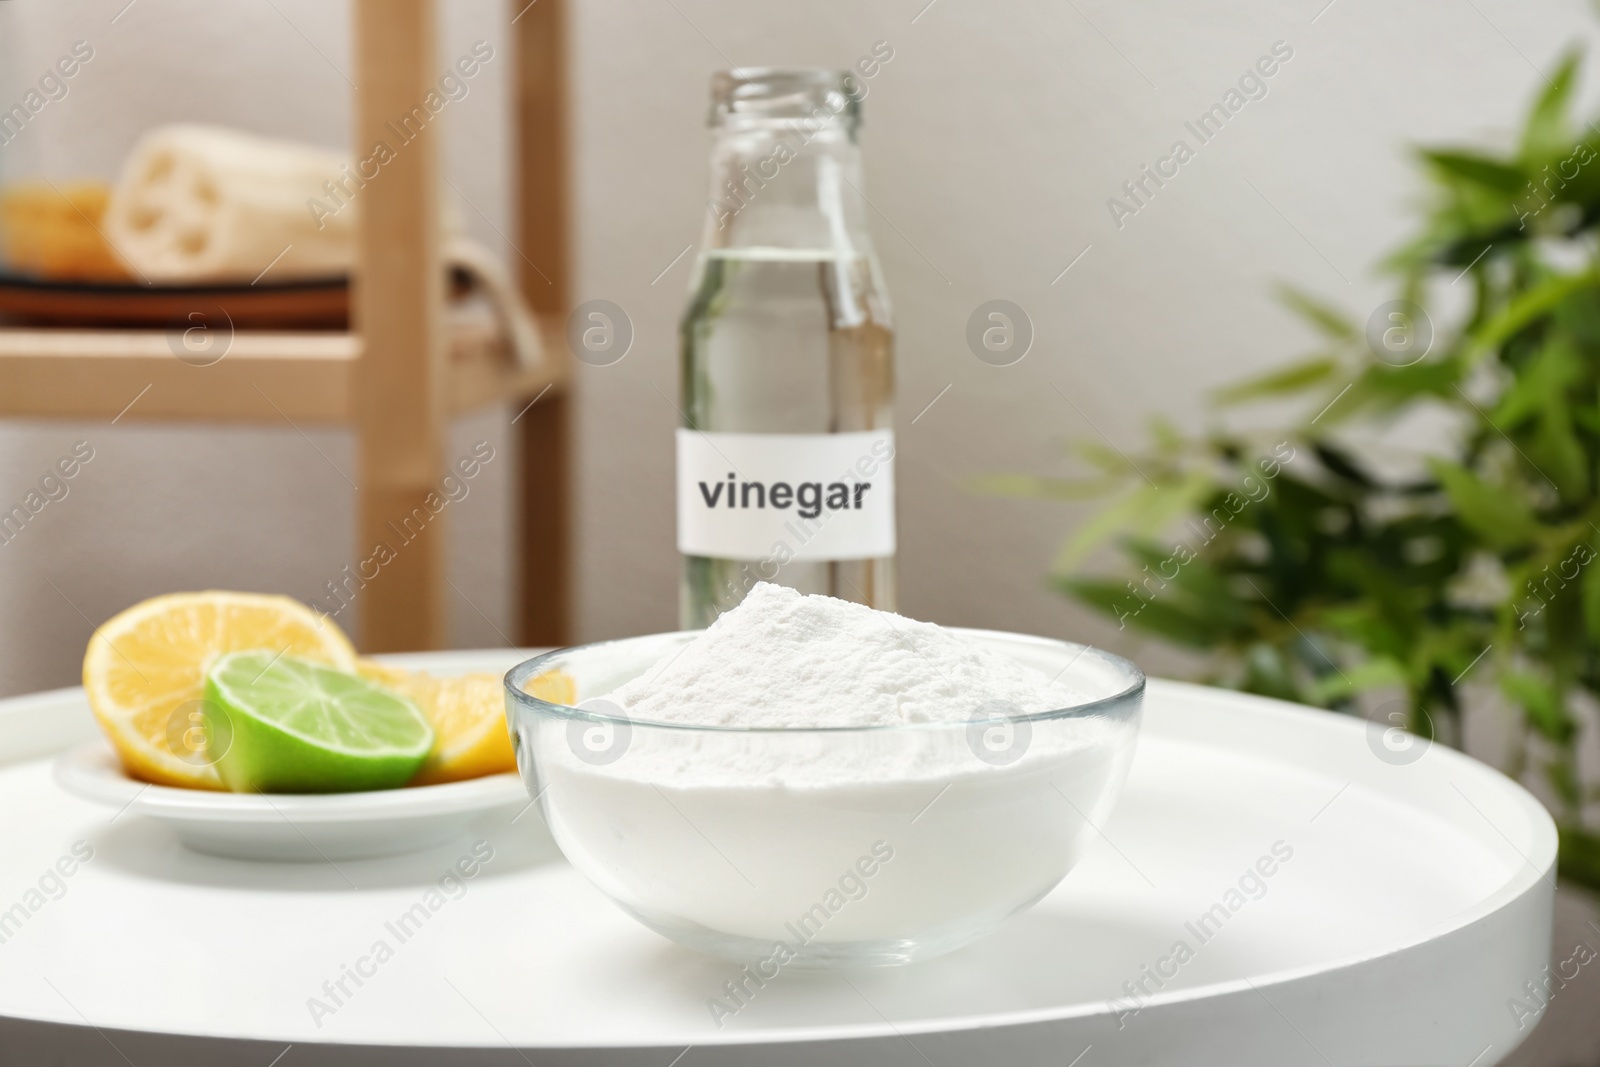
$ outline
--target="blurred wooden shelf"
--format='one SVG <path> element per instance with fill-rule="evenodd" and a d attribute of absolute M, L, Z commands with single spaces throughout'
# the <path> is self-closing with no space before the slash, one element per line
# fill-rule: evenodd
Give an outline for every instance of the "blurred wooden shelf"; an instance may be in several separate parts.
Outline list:
<path fill-rule="evenodd" d="M 501 22 L 512 59 L 513 140 L 511 186 L 517 248 L 523 261 L 542 264 L 535 282 L 523 275 L 519 287 L 544 336 L 543 362 L 531 370 L 513 363 L 499 324 L 478 302 L 450 300 L 442 241 L 441 123 L 427 120 L 376 179 L 363 184 L 349 309 L 354 330 L 324 333 L 238 331 L 218 360 L 202 367 L 163 331 L 0 328 L 0 417 L 352 426 L 357 441 L 357 548 L 364 552 L 389 537 L 393 522 L 426 506 L 451 468 L 445 451 L 451 415 L 496 404 L 518 409 L 510 450 L 520 455 L 516 483 L 519 640 L 528 646 L 567 644 L 571 598 L 571 363 L 563 328 L 570 292 L 567 0 L 506 0 Z M 362 91 L 352 97 L 352 144 L 368 146 L 391 137 L 394 116 L 411 114 L 435 91 L 442 63 L 437 51 L 437 0 L 354 0 L 351 6 L 355 78 Z M 444 538 L 419 538 L 362 588 L 359 643 L 368 653 L 445 647 L 453 589 L 446 576 Z"/>
<path fill-rule="evenodd" d="M 362 336 L 343 332 L 238 332 L 219 361 L 202 367 L 179 359 L 165 331 L 0 328 L 0 417 L 94 419 L 317 424 L 354 422 L 355 367 L 362 354 Z M 446 414 L 456 415 L 484 407 L 531 399 L 549 389 L 560 392 L 568 382 L 567 362 L 553 355 L 564 342 L 558 321 L 540 320 L 547 355 L 539 367 L 514 366 L 502 335 L 492 323 L 472 318 L 451 323 L 447 331 Z"/>

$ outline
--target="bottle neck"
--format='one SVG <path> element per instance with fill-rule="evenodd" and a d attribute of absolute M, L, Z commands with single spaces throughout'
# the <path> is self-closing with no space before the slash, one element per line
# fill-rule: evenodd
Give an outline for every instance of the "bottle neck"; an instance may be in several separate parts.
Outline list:
<path fill-rule="evenodd" d="M 766 248 L 821 252 L 840 258 L 871 256 L 872 250 L 863 199 L 860 156 L 855 137 L 853 116 L 828 115 L 812 119 L 749 121 L 733 116 L 713 128 L 710 189 L 702 248 Z"/>

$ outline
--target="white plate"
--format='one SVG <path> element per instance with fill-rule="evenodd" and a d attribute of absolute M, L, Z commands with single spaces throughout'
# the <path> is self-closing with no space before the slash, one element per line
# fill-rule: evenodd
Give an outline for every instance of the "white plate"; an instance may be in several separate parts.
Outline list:
<path fill-rule="evenodd" d="M 517 774 L 507 773 L 454 783 L 345 794 L 297 795 L 242 794 L 166 787 L 132 780 L 123 773 L 113 751 L 103 742 L 89 742 L 61 756 L 54 765 L 55 780 L 67 791 L 126 813 L 146 816 L 168 824 L 187 847 L 216 856 L 259 861 L 332 861 L 389 856 L 428 848 L 456 836 L 477 816 L 508 806 L 527 806 L 528 797 Z"/>
<path fill-rule="evenodd" d="M 516 775 L 507 773 L 459 783 L 339 795 L 297 796 L 252 796 L 154 786 L 127 778 L 105 742 L 85 743 L 61 756 L 54 769 L 57 782 L 71 793 L 126 813 L 148 816 L 167 824 L 187 847 L 213 855 L 257 861 L 334 861 L 389 856 L 426 849 L 461 833 L 475 817 L 510 806 L 525 807 L 529 798 Z M 510 649 L 493 652 L 450 652 L 379 656 L 379 661 L 448 677 L 470 672 L 507 670 L 533 653 Z M 40 722 L 36 708 L 66 693 L 81 699 L 81 690 L 62 690 L 3 702 L 18 714 L 0 719 L 0 746 L 14 755 L 48 750 L 49 724 Z M 67 733 L 97 735 L 98 730 Z"/>
<path fill-rule="evenodd" d="M 168 828 L 62 794 L 45 758 L 0 765 L 0 834 L 0 907 L 36 908 L 0 948 L 0 1045 L 18 1062 L 143 1063 L 263 1066 L 292 1044 L 280 1067 L 352 1064 L 577 1067 L 738 1067 L 996 1065 L 1021 1067 L 1315 1067 L 1362 1064 L 1489 1067 L 1529 1034 L 1541 1011 L 1526 989 L 1548 975 L 1556 835 L 1533 797 L 1501 775 L 1443 746 L 1397 753 L 1350 719 L 1238 694 L 1151 680 L 1139 750 L 1120 803 L 1079 867 L 1036 907 L 969 948 L 911 967 L 842 974 L 782 974 L 720 1028 L 706 1006 L 740 971 L 672 944 L 630 919 L 556 856 L 537 814 L 485 816 L 457 839 L 427 852 L 341 864 L 239 864 L 181 849 Z M 58 751 L 91 735 L 81 690 L 0 702 L 0 753 Z M 1279 842 L 1294 855 L 1240 901 L 1229 893 Z M 493 856 L 465 882 L 450 873 L 477 849 Z M 61 863 L 74 872 L 46 893 L 30 893 Z M 390 930 L 421 907 L 430 911 L 419 933 Z M 1172 959 L 1179 939 L 1195 951 L 1180 967 Z M 47 723 L 71 734 L 47 748 Z M 511 652 L 469 666 L 497 670 Z M 1213 914 L 1203 940 L 1188 928 Z M 378 941 L 394 949 L 376 964 Z"/>

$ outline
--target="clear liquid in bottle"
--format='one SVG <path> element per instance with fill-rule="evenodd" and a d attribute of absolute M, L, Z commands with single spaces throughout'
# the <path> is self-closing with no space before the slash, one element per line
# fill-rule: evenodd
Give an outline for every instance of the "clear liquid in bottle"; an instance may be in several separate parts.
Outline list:
<path fill-rule="evenodd" d="M 859 103 L 848 96 L 849 76 L 821 72 L 760 71 L 718 76 L 710 217 L 682 327 L 681 398 L 685 422 L 679 436 L 679 543 L 683 553 L 681 621 L 687 629 L 706 626 L 761 580 L 885 608 L 894 607 L 893 452 L 893 338 L 888 302 L 862 211 L 855 129 Z"/>

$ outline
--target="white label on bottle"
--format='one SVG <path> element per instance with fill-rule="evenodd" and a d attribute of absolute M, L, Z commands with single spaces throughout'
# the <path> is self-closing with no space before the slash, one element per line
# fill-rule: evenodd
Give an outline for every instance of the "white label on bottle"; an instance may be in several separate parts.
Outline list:
<path fill-rule="evenodd" d="M 822 434 L 705 433 L 681 428 L 677 431 L 678 506 L 678 549 L 687 555 L 784 564 L 791 560 L 824 561 L 893 556 L 896 548 L 892 432 L 887 430 Z"/>

